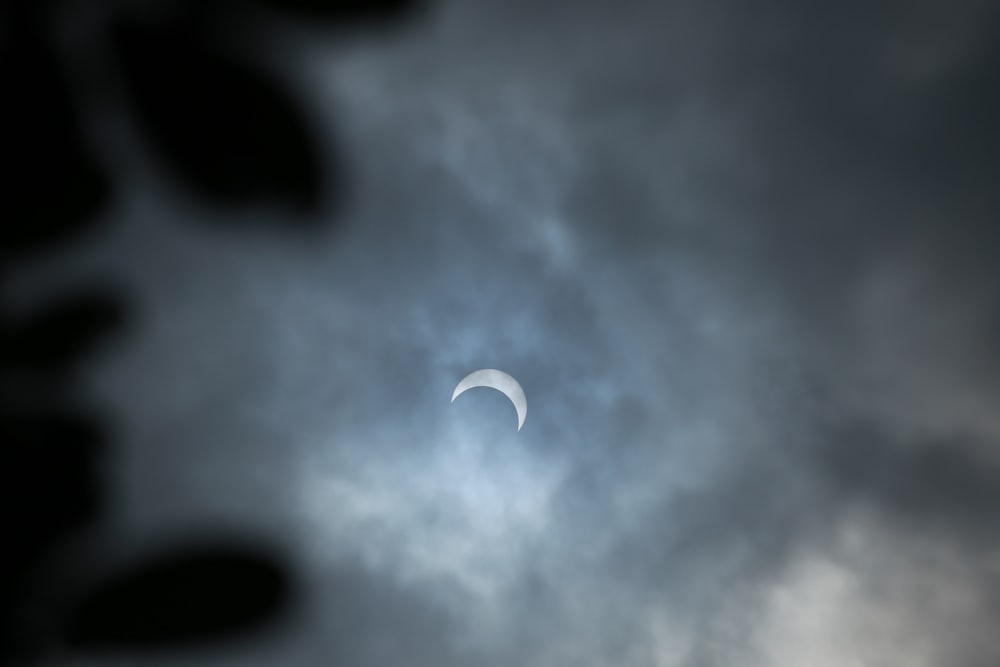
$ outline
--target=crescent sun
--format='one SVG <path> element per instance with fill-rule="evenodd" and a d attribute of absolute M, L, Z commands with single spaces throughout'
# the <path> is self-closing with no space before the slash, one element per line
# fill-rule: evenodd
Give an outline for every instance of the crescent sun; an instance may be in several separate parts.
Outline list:
<path fill-rule="evenodd" d="M 520 384 L 510 375 L 502 371 L 494 369 L 480 369 L 469 374 L 459 382 L 454 391 L 451 401 L 454 402 L 457 397 L 469 389 L 477 387 L 489 387 L 497 390 L 504 394 L 513 404 L 516 410 L 518 419 L 518 431 L 520 431 L 526 418 L 527 408 L 526 396 Z"/>

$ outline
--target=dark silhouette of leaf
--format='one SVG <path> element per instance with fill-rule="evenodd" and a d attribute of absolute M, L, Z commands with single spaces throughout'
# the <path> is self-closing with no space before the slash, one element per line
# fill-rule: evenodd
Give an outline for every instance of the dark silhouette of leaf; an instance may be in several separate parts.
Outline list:
<path fill-rule="evenodd" d="M 155 555 L 148 560 L 118 573 L 114 578 L 85 598 L 67 620 L 65 634 L 70 644 L 82 649 L 153 649 L 225 639 L 254 629 L 272 617 L 282 606 L 289 593 L 288 581 L 276 561 L 249 545 L 230 546 L 216 545 L 198 547 Z"/>
<path fill-rule="evenodd" d="M 96 456 L 104 445 L 98 425 L 93 419 L 45 407 L 34 414 L 0 414 L 0 529 L 5 537 L 4 548 L 0 550 L 0 576 L 4 590 L 20 582 L 10 580 L 62 534 L 79 525 L 95 513 L 99 505 L 95 469 Z"/>
<path fill-rule="evenodd" d="M 89 15 L 81 3 L 58 0 L 0 0 L 0 158 L 5 177 L 0 190 L 0 280 L 54 245 L 91 230 L 111 194 L 111 186 L 90 148 L 78 102 L 105 99 L 101 66 L 118 65 L 140 127 L 152 142 L 155 153 L 186 187 L 229 208 L 278 203 L 307 210 L 319 203 L 320 192 L 337 204 L 328 163 L 321 166 L 315 144 L 295 108 L 266 74 L 231 56 L 254 51 L 226 26 L 257 20 L 263 12 L 250 11 L 245 0 L 168 0 L 152 3 L 102 3 L 105 10 L 123 18 L 112 21 L 110 35 L 101 12 Z M 281 564 L 251 545 L 219 544 L 162 552 L 94 587 L 88 563 L 78 563 L 70 537 L 81 536 L 102 518 L 101 470 L 106 434 L 102 418 L 80 414 L 66 404 L 83 392 L 72 372 L 121 321 L 122 302 L 108 293 L 77 293 L 41 304 L 28 315 L 11 312 L 0 298 L 0 530 L 5 538 L 0 557 L 0 663 L 32 664 L 54 643 L 63 648 L 144 650 L 231 637 L 273 619 L 288 597 L 288 583 Z M 408 0 L 357 1 L 259 0 L 263 4 L 308 19 L 355 23 L 399 18 L 422 3 Z M 91 594 L 65 614 L 78 585 L 87 586 Z M 75 75 L 100 72 L 93 82 Z M 224 52 L 222 44 L 245 50 Z M 81 55 L 83 62 L 62 60 Z"/>
<path fill-rule="evenodd" d="M 119 21 L 114 28 L 115 44 L 138 117 L 160 154 L 177 175 L 203 195 L 229 205 L 250 204 L 272 201 L 307 209 L 317 204 L 321 187 L 320 163 L 304 124 L 282 93 L 266 76 L 206 46 L 197 32 L 181 22 L 165 25 L 132 21 Z"/>
<path fill-rule="evenodd" d="M 0 332 L 0 358 L 5 364 L 13 367 L 46 370 L 62 368 L 67 369 L 86 355 L 115 328 L 121 324 L 123 312 L 120 302 L 108 295 L 97 293 L 78 293 L 41 305 L 39 314 L 35 315 L 25 323 L 10 325 Z"/>
<path fill-rule="evenodd" d="M 349 22 L 368 21 L 387 21 L 403 18 L 420 9 L 424 3 L 419 0 L 254 0 L 260 4 L 311 18 Z"/>
<path fill-rule="evenodd" d="M 94 222 L 90 219 L 109 196 L 109 186 L 101 170 L 86 150 L 75 104 L 41 30 L 33 24 L 33 17 L 25 10 L 10 13 L 0 46 L 0 157 L 4 175 L 0 198 L 0 248 L 5 253 L 29 250 L 71 237 Z"/>

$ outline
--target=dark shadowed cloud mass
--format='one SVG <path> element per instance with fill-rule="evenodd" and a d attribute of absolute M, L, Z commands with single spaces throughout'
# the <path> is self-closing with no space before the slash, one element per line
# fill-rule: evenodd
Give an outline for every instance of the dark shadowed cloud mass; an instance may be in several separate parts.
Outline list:
<path fill-rule="evenodd" d="M 997 265 L 1000 158 L 1000 16 L 994 2 L 827 3 L 435 1 L 405 30 L 351 39 L 289 26 L 287 66 L 323 141 L 338 142 L 347 165 L 349 201 L 335 226 L 288 238 L 262 231 L 233 234 L 184 223 L 223 214 L 163 190 L 139 160 L 105 234 L 23 280 L 24 293 L 57 276 L 100 273 L 121 281 L 134 296 L 137 318 L 129 337 L 88 370 L 90 387 L 115 420 L 117 445 L 106 471 L 113 498 L 109 532 L 123 545 L 212 522 L 260 532 L 287 546 L 306 593 L 293 618 L 273 632 L 206 652 L 163 654 L 150 664 L 412 667 L 693 667 L 763 665 L 778 667 L 990 667 L 1000 660 L 1000 270 Z M 523 431 L 504 397 L 480 389 L 448 403 L 456 382 L 476 368 L 501 368 L 521 381 L 530 405 Z M 79 665 L 126 664 L 98 654 Z M 325 117 L 336 119 L 338 136 L 324 135 Z"/>

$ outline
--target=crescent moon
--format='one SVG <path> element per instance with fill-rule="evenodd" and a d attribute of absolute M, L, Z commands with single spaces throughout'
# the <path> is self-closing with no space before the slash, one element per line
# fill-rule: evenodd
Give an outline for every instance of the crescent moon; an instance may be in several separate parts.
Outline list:
<path fill-rule="evenodd" d="M 516 410 L 518 419 L 518 431 L 520 431 L 526 418 L 527 408 L 526 396 L 520 384 L 510 375 L 502 371 L 494 369 L 480 369 L 469 374 L 459 382 L 454 391 L 451 401 L 454 402 L 457 397 L 469 389 L 477 387 L 489 387 L 497 390 L 504 394 L 513 404 Z"/>

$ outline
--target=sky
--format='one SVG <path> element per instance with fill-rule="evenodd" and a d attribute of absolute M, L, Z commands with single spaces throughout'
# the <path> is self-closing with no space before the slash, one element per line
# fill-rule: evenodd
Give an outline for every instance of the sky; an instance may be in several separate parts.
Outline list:
<path fill-rule="evenodd" d="M 997 264 L 1000 14 L 988 0 L 839 3 L 812 7 L 801 3 L 436 0 L 416 21 L 384 35 L 289 29 L 284 70 L 305 103 L 319 143 L 337 148 L 350 180 L 350 204 L 327 224 L 288 237 L 263 228 L 237 234 L 196 224 L 213 218 L 286 215 L 279 211 L 221 212 L 172 190 L 141 157 L 108 218 L 108 230 L 23 279 L 21 290 L 87 275 L 107 276 L 128 290 L 136 312 L 127 337 L 87 369 L 88 390 L 115 422 L 115 448 L 105 470 L 112 499 L 108 530 L 119 544 L 143 545 L 194 527 L 232 526 L 284 545 L 305 592 L 291 619 L 246 641 L 150 659 L 160 665 L 639 667 L 986 667 L 1000 663 L 1000 269 Z M 480 388 L 449 402 L 458 380 L 478 368 L 502 368 L 523 385 L 530 410 L 520 433 L 512 405 L 499 393 Z M 99 655 L 69 660 L 78 665 L 132 664 Z"/>

